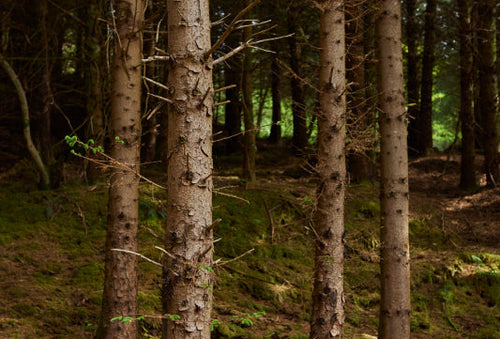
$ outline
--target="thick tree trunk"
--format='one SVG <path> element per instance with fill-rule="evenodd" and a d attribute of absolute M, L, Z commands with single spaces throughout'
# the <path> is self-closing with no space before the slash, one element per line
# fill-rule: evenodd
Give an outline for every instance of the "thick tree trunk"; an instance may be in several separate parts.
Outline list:
<path fill-rule="evenodd" d="M 479 100 L 483 143 L 485 160 L 484 167 L 488 186 L 493 187 L 500 183 L 498 144 L 498 138 L 496 120 L 495 89 L 495 81 L 494 76 L 495 72 L 495 68 L 493 52 L 493 9 L 495 4 L 495 0 L 486 0 L 478 2 L 478 16 L 477 31 L 478 49 L 479 85 Z"/>
<path fill-rule="evenodd" d="M 427 0 L 427 4 L 425 14 L 424 39 L 424 45 L 422 61 L 421 97 L 420 100 L 420 112 L 415 122 L 417 126 L 417 133 L 415 136 L 417 139 L 417 153 L 420 155 L 427 155 L 432 149 L 433 144 L 432 135 L 432 99 L 433 77 L 434 62 L 435 28 L 437 0 Z"/>
<path fill-rule="evenodd" d="M 112 250 L 119 249 L 137 251 L 138 206 L 139 192 L 139 162 L 141 127 L 141 88 L 142 28 L 144 5 L 143 0 L 123 0 L 115 2 L 116 38 L 113 57 L 110 135 L 112 140 L 111 157 L 128 169 L 115 167 L 111 169 L 108 212 L 108 228 L 105 253 L 105 278 L 102 315 L 105 338 L 137 338 L 137 321 L 123 322 L 109 320 L 119 316 L 137 316 L 137 258 L 133 255 Z"/>
<path fill-rule="evenodd" d="M 320 180 L 317 190 L 317 206 L 314 218 L 317 237 L 316 242 L 313 300 L 313 306 L 311 322 L 311 338 L 341 338 L 344 319 L 343 271 L 344 257 L 343 235 L 344 231 L 344 202 L 346 170 L 344 149 L 345 145 L 345 126 L 346 112 L 345 89 L 345 34 L 343 1 L 326 0 L 320 4 L 321 15 L 320 20 L 320 72 L 319 76 L 320 94 L 320 111 L 318 117 L 318 163 L 317 168 Z"/>
<path fill-rule="evenodd" d="M 210 21 L 208 0 L 167 0 L 168 20 L 168 50 L 172 58 L 168 73 L 169 98 L 173 103 L 169 104 L 168 159 L 167 197 L 168 201 L 165 234 L 165 248 L 168 253 L 164 262 L 162 300 L 165 313 L 179 316 L 178 321 L 164 320 L 163 338 L 209 338 L 212 303 L 212 256 L 213 252 L 212 217 L 212 114 L 213 104 L 212 59 L 204 56 L 210 49 Z"/>
<path fill-rule="evenodd" d="M 270 135 L 269 140 L 271 143 L 276 144 L 280 142 L 281 138 L 281 128 L 280 124 L 281 118 L 281 100 L 280 85 L 281 81 L 280 70 L 276 55 L 274 56 L 271 63 L 271 83 L 272 105 L 272 122 Z"/>
<path fill-rule="evenodd" d="M 365 72 L 364 33 L 364 25 L 363 8 L 358 1 L 350 1 L 346 3 L 346 13 L 347 17 L 346 30 L 346 35 L 348 50 L 346 62 L 347 72 L 347 81 L 350 85 L 349 90 L 347 94 L 348 126 L 347 130 L 351 141 L 351 146 L 347 160 L 350 182 L 358 182 L 371 178 L 373 173 L 372 164 L 367 150 L 372 148 L 372 138 L 368 132 L 370 128 L 370 116 L 369 107 L 366 103 Z"/>
<path fill-rule="evenodd" d="M 406 74 L 407 78 L 407 90 L 408 112 L 409 119 L 408 134 L 408 143 L 409 153 L 413 155 L 417 154 L 419 140 L 418 123 L 417 119 L 419 118 L 419 94 L 418 63 L 419 59 L 418 54 L 418 42 L 419 34 L 416 14 L 417 4 L 417 0 L 405 0 L 407 17 L 405 24 L 406 31 L 407 59 L 407 70 Z"/>
<path fill-rule="evenodd" d="M 460 96 L 461 100 L 460 107 L 460 117 L 462 138 L 461 147 L 462 149 L 461 164 L 460 187 L 468 190 L 476 188 L 476 179 L 474 161 L 475 163 L 474 132 L 474 116 L 472 110 L 472 86 L 473 82 L 472 63 L 472 40 L 471 36 L 472 32 L 470 10 L 470 2 L 466 0 L 457 0 L 458 4 L 459 21 L 460 57 Z"/>
<path fill-rule="evenodd" d="M 247 48 L 244 52 L 243 63 L 243 68 L 241 84 L 242 92 L 243 114 L 245 133 L 243 137 L 244 148 L 243 167 L 243 177 L 250 182 L 256 181 L 255 165 L 256 155 L 256 134 L 254 121 L 252 92 L 253 94 L 252 78 L 253 58 L 251 49 Z M 244 28 L 243 37 L 243 41 L 247 41 L 251 38 L 252 32 L 252 27 L 250 26 Z M 249 0 L 245 0 L 245 6 L 250 5 L 251 1 Z"/>
<path fill-rule="evenodd" d="M 301 154 L 308 144 L 306 113 L 306 109 L 304 89 L 302 77 L 302 69 L 301 65 L 302 61 L 302 57 L 301 48 L 297 41 L 297 35 L 299 31 L 299 27 L 298 20 L 302 14 L 299 7 L 294 0 L 290 6 L 288 14 L 288 29 L 290 33 L 295 33 L 295 35 L 288 39 L 290 54 L 290 67 L 294 74 L 291 75 L 291 91 L 292 103 L 293 125 L 293 130 L 292 145 L 296 154 Z"/>
<path fill-rule="evenodd" d="M 389 0 L 382 0 L 380 4 L 379 15 L 376 26 L 377 32 L 376 40 L 377 44 L 379 98 L 381 147 L 380 151 L 381 171 L 381 296 L 379 332 L 379 338 L 395 338 L 402 339 L 410 337 L 410 275 L 408 227 L 408 202 L 409 198 L 408 183 L 408 170 L 406 120 L 401 38 L 401 6 L 399 1 Z"/>

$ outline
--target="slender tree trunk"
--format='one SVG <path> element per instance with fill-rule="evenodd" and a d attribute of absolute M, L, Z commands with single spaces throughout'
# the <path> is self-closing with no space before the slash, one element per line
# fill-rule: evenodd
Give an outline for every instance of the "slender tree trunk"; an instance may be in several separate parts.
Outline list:
<path fill-rule="evenodd" d="M 351 0 L 346 3 L 346 13 L 347 17 L 346 30 L 346 35 L 348 50 L 346 62 L 347 62 L 347 83 L 350 83 L 347 100 L 348 118 L 348 131 L 351 141 L 351 148 L 347 160 L 349 172 L 349 177 L 352 182 L 361 182 L 372 177 L 372 163 L 367 151 L 372 145 L 371 135 L 367 133 L 370 128 L 370 121 L 369 106 L 366 105 L 364 35 L 364 26 L 363 7 L 359 1 Z"/>
<path fill-rule="evenodd" d="M 495 81 L 494 76 L 495 72 L 495 68 L 493 52 L 493 9 L 495 4 L 495 0 L 484 0 L 478 2 L 478 22 L 477 26 L 478 54 L 479 80 L 479 107 L 481 118 L 481 122 L 485 160 L 484 167 L 488 186 L 493 187 L 500 183 L 498 144 L 498 139 L 496 119 L 495 90 Z"/>
<path fill-rule="evenodd" d="M 406 120 L 401 38 L 401 6 L 399 1 L 389 0 L 382 0 L 380 4 L 379 15 L 376 26 L 377 34 L 378 75 L 381 147 L 380 151 L 381 175 L 381 295 L 379 331 L 379 338 L 395 338 L 402 339 L 410 337 L 410 275 L 408 225 L 408 170 Z"/>
<path fill-rule="evenodd" d="M 41 157 L 33 142 L 31 137 L 30 120 L 28 104 L 25 91 L 17 75 L 8 62 L 7 62 L 2 54 L 0 54 L 0 65 L 8 75 L 15 87 L 19 98 L 24 128 L 23 130 L 27 148 L 35 163 L 40 173 L 41 177 L 42 188 L 47 189 L 50 187 L 50 179 L 49 174 Z"/>
<path fill-rule="evenodd" d="M 290 6 L 288 16 L 288 26 L 289 32 L 297 34 L 296 35 L 288 39 L 289 43 L 290 57 L 290 67 L 294 73 L 291 79 L 292 112 L 293 116 L 293 130 L 292 145 L 296 153 L 301 154 L 303 150 L 307 147 L 308 141 L 307 131 L 306 110 L 305 98 L 302 77 L 302 66 L 301 68 L 302 58 L 301 48 L 297 41 L 297 35 L 299 31 L 299 26 L 298 21 L 301 15 L 299 6 L 295 2 L 297 0 L 293 0 Z"/>
<path fill-rule="evenodd" d="M 475 163 L 474 132 L 474 116 L 472 110 L 472 86 L 473 82 L 472 63 L 472 34 L 470 10 L 470 2 L 467 0 L 457 0 L 458 4 L 459 21 L 460 57 L 460 98 L 461 96 L 460 116 L 462 140 L 460 187 L 470 190 L 476 187 L 476 179 L 474 161 Z"/>
<path fill-rule="evenodd" d="M 89 116 L 89 122 L 87 128 L 87 135 L 88 139 L 93 139 L 96 145 L 103 145 L 105 134 L 104 111 L 104 88 L 102 68 L 105 60 L 101 51 L 104 46 L 104 41 L 99 24 L 99 20 L 102 16 L 103 11 L 99 0 L 92 0 L 87 6 L 87 14 L 84 55 L 88 61 L 87 68 L 89 75 L 85 77 L 86 81 L 87 99 L 87 113 Z M 103 177 L 103 169 L 98 166 L 93 162 L 89 162 L 87 166 L 87 176 L 91 182 Z"/>
<path fill-rule="evenodd" d="M 418 138 L 417 151 L 419 155 L 427 155 L 432 149 L 433 144 L 432 135 L 432 99 L 433 77 L 434 62 L 435 28 L 437 0 L 427 0 L 427 5 L 425 13 L 424 40 L 424 47 L 422 61 L 421 97 L 420 100 L 420 110 L 419 115 L 416 121 L 418 131 L 416 137 Z"/>
<path fill-rule="evenodd" d="M 244 145 L 243 170 L 243 177 L 249 181 L 252 182 L 256 181 L 255 165 L 256 155 L 256 134 L 254 121 L 252 92 L 253 94 L 252 78 L 253 58 L 251 49 L 247 48 L 244 52 L 243 65 L 243 69 L 241 85 L 242 91 L 243 113 L 245 132 L 243 137 Z M 243 41 L 248 41 L 252 34 L 252 27 L 250 26 L 244 28 L 243 37 Z M 251 4 L 252 0 L 245 0 L 245 7 Z"/>
<path fill-rule="evenodd" d="M 168 50 L 174 61 L 168 64 L 168 76 L 169 98 L 173 103 L 169 105 L 168 155 L 169 154 L 167 185 L 167 215 L 165 233 L 165 249 L 169 253 L 164 260 L 162 298 L 164 313 L 178 315 L 180 319 L 173 321 L 164 319 L 163 338 L 209 338 L 212 303 L 212 256 L 213 252 L 212 217 L 212 126 L 213 90 L 211 57 L 205 57 L 205 53 L 210 50 L 210 21 L 208 0 L 167 0 L 168 20 Z"/>
<path fill-rule="evenodd" d="M 156 127 L 157 123 L 157 114 L 155 113 L 151 114 L 153 110 L 158 109 L 163 103 L 152 97 L 148 97 L 145 113 L 146 113 L 142 120 L 143 137 L 142 135 L 143 143 L 141 149 L 141 162 L 146 163 L 154 160 L 157 140 L 157 131 Z M 156 26 L 151 17 L 154 17 L 155 10 L 158 11 L 158 8 L 155 9 L 153 0 L 148 5 L 147 15 L 149 16 L 148 25 L 148 30 L 155 33 L 148 33 L 147 36 L 143 43 L 143 49 L 148 57 L 156 54 Z M 144 72 L 147 78 L 159 81 L 156 62 L 146 63 Z M 147 84 L 146 88 L 149 93 L 158 95 L 159 88 Z"/>
<path fill-rule="evenodd" d="M 313 300 L 313 306 L 311 322 L 311 338 L 341 338 L 344 319 L 343 271 L 344 255 L 343 237 L 344 231 L 344 203 L 346 170 L 344 149 L 345 145 L 345 126 L 346 112 L 345 89 L 345 45 L 344 4 L 342 0 L 328 0 L 320 2 L 320 72 L 319 76 L 320 94 L 320 110 L 318 118 L 318 164 L 317 168 L 320 180 L 317 190 L 317 206 L 314 218 L 317 237 L 316 242 Z"/>
<path fill-rule="evenodd" d="M 40 1 L 41 21 L 41 35 L 44 51 L 43 75 L 42 75 L 40 91 L 42 102 L 40 114 L 40 143 L 41 155 L 45 164 L 50 168 L 52 167 L 54 158 L 52 152 L 52 133 L 51 129 L 52 117 L 52 108 L 54 104 L 54 98 L 52 93 L 51 76 L 51 67 L 50 63 L 51 53 L 51 47 L 47 30 L 47 21 L 48 11 L 47 0 Z"/>
<path fill-rule="evenodd" d="M 224 74 L 225 86 L 233 85 L 237 85 L 237 87 L 231 88 L 226 90 L 226 99 L 231 101 L 225 105 L 225 120 L 224 131 L 227 137 L 233 136 L 241 132 L 241 114 L 242 106 L 240 102 L 241 81 L 241 70 L 239 62 L 232 62 L 229 59 Z M 227 153 L 233 153 L 241 149 L 241 137 L 232 137 L 226 141 L 226 146 L 225 148 Z"/>
<path fill-rule="evenodd" d="M 269 141 L 274 144 L 280 143 L 281 137 L 281 128 L 280 124 L 281 118 L 281 107 L 280 86 L 281 78 L 279 65 L 277 60 L 277 56 L 273 56 L 271 64 L 271 81 L 272 103 L 272 123 Z"/>
<path fill-rule="evenodd" d="M 113 53 L 110 134 L 112 140 L 111 156 L 128 169 L 111 168 L 108 210 L 108 228 L 105 253 L 105 277 L 102 314 L 103 324 L 103 337 L 108 338 L 137 338 L 137 321 L 123 322 L 109 320 L 119 316 L 136 316 L 138 307 L 137 298 L 137 256 L 112 250 L 121 249 L 137 252 L 137 244 L 139 181 L 138 175 L 140 163 L 141 107 L 141 91 L 142 27 L 144 11 L 144 4 L 142 0 L 121 0 L 115 2 L 116 39 Z"/>
<path fill-rule="evenodd" d="M 408 143 L 409 153 L 413 155 L 417 154 L 419 139 L 419 132 L 417 127 L 419 116 L 419 94 L 418 63 L 419 59 L 418 54 L 418 44 L 419 34 L 416 14 L 417 4 L 417 0 L 405 0 L 407 17 L 405 24 L 406 31 L 407 59 L 407 94 L 409 123 L 408 130 Z"/>

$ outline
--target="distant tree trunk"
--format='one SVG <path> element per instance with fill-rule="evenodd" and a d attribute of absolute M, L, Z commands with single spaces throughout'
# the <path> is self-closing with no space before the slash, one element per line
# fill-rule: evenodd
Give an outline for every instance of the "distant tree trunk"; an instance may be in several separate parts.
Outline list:
<path fill-rule="evenodd" d="M 51 129 L 52 117 L 52 110 L 54 103 L 54 97 L 52 92 L 51 75 L 51 66 L 50 62 L 52 49 L 49 39 L 47 25 L 48 8 L 47 7 L 47 0 L 40 1 L 41 25 L 41 35 L 44 51 L 43 73 L 41 81 L 40 93 L 42 102 L 40 113 L 40 143 L 41 155 L 45 164 L 50 168 L 52 167 L 54 160 L 52 149 L 52 133 Z"/>
<path fill-rule="evenodd" d="M 475 161 L 474 134 L 474 116 L 472 110 L 472 93 L 471 89 L 473 84 L 472 61 L 472 35 L 470 8 L 470 2 L 467 0 L 457 0 L 458 4 L 459 21 L 460 57 L 460 97 L 461 95 L 460 117 L 462 137 L 462 146 L 460 186 L 465 189 L 472 189 L 476 187 L 476 181 L 474 161 Z"/>
<path fill-rule="evenodd" d="M 406 82 L 407 90 L 409 123 L 408 128 L 408 143 L 409 153 L 413 155 L 417 154 L 419 139 L 418 121 L 419 117 L 419 94 L 418 63 L 419 59 L 418 54 L 418 44 L 419 34 L 416 14 L 417 4 L 417 0 L 405 0 L 407 17 L 405 24 L 406 31 L 407 59 L 407 84 Z"/>
<path fill-rule="evenodd" d="M 111 250 L 120 249 L 137 252 L 138 205 L 139 193 L 139 178 L 136 173 L 140 171 L 141 99 L 142 75 L 141 71 L 142 47 L 142 28 L 144 9 L 143 0 L 121 0 L 115 2 L 116 38 L 114 46 L 112 73 L 112 80 L 110 134 L 112 140 L 111 157 L 128 168 L 128 170 L 116 167 L 111 168 L 108 210 L 108 227 L 105 252 L 105 275 L 102 316 L 103 322 L 103 337 L 108 338 L 137 338 L 137 321 L 128 322 L 110 321 L 113 317 L 124 316 L 136 316 L 138 306 L 137 259 L 135 255 Z"/>
<path fill-rule="evenodd" d="M 406 120 L 401 38 L 401 5 L 399 1 L 383 0 L 380 4 L 379 15 L 376 26 L 377 34 L 378 75 L 381 147 L 380 151 L 381 173 L 381 297 L 379 329 L 379 338 L 395 338 L 402 339 L 410 337 L 410 275 L 408 227 L 408 202 L 409 198 L 408 183 L 408 170 Z"/>
<path fill-rule="evenodd" d="M 242 106 L 240 102 L 241 78 L 242 71 L 240 66 L 240 62 L 232 62 L 229 60 L 226 64 L 224 75 L 225 86 L 233 85 L 237 85 L 237 87 L 231 88 L 226 90 L 226 99 L 231 101 L 225 105 L 225 120 L 224 131 L 227 136 L 235 136 L 225 141 L 226 145 L 225 149 L 227 153 L 233 153 L 239 151 L 241 148 L 241 138 L 235 135 L 241 132 L 241 114 Z"/>
<path fill-rule="evenodd" d="M 104 105 L 104 89 L 102 68 L 104 65 L 104 61 L 102 50 L 104 47 L 104 39 L 101 32 L 99 20 L 102 17 L 103 11 L 100 0 L 91 0 L 87 6 L 84 47 L 83 51 L 85 58 L 88 62 L 87 66 L 88 74 L 85 78 L 86 82 L 87 100 L 87 113 L 89 117 L 89 122 L 87 126 L 87 139 L 93 139 L 96 145 L 103 145 L 105 136 Z M 87 166 L 87 177 L 90 181 L 94 181 L 103 177 L 103 169 L 98 166 L 93 162 L 89 162 Z"/>
<path fill-rule="evenodd" d="M 243 139 L 244 146 L 243 169 L 243 177 L 251 182 L 256 181 L 255 165 L 256 155 L 256 134 L 254 121 L 252 96 L 253 90 L 252 82 L 253 58 L 251 49 L 247 48 L 244 52 L 243 63 L 243 69 L 241 85 L 242 91 L 243 113 L 245 132 Z M 243 37 L 243 41 L 248 41 L 252 34 L 252 26 L 244 27 Z M 250 5 L 251 0 L 245 0 L 245 4 L 246 6 Z"/>
<path fill-rule="evenodd" d="M 295 33 L 294 37 L 288 38 L 290 54 L 290 67 L 294 74 L 291 75 L 291 89 L 292 103 L 293 125 L 293 130 L 292 145 L 296 153 L 301 154 L 303 150 L 307 147 L 308 142 L 306 118 L 306 110 L 305 97 L 302 76 L 302 57 L 301 48 L 297 41 L 297 34 L 299 31 L 299 25 L 298 21 L 302 14 L 299 7 L 296 3 L 296 0 L 292 0 L 288 13 L 288 29 L 290 33 Z"/>
<path fill-rule="evenodd" d="M 424 41 L 424 46 L 422 60 L 421 98 L 420 99 L 420 111 L 416 120 L 417 134 L 417 153 L 420 155 L 427 155 L 432 149 L 433 144 L 432 135 L 432 97 L 433 79 L 434 59 L 435 31 L 435 24 L 437 0 L 427 0 L 427 4 L 425 12 Z"/>
<path fill-rule="evenodd" d="M 41 157 L 33 142 L 31 137 L 30 120 L 28 104 L 25 91 L 17 75 L 8 62 L 7 62 L 2 54 L 0 54 L 0 65 L 8 75 L 15 87 L 19 98 L 21 109 L 23 124 L 23 130 L 27 148 L 34 161 L 36 166 L 40 172 L 42 188 L 47 189 L 50 187 L 50 179 L 49 174 Z"/>
<path fill-rule="evenodd" d="M 208 0 L 167 0 L 168 22 L 168 50 L 174 61 L 168 64 L 168 76 L 169 98 L 173 103 L 169 105 L 168 153 L 169 157 L 167 175 L 167 213 L 165 232 L 165 248 L 169 255 L 165 256 L 163 271 L 162 301 L 164 312 L 173 315 L 178 315 L 181 319 L 174 321 L 164 319 L 163 338 L 173 339 L 182 338 L 209 338 L 212 303 L 212 264 L 213 258 L 212 211 L 212 113 L 213 105 L 212 58 L 204 56 L 211 48 L 209 6 Z"/>
<path fill-rule="evenodd" d="M 363 7 L 356 1 L 346 1 L 346 16 L 347 14 L 346 33 L 347 45 L 349 49 L 347 53 L 347 83 L 350 83 L 347 100 L 348 118 L 348 131 L 351 141 L 351 148 L 347 159 L 350 181 L 357 182 L 368 179 L 372 176 L 372 164 L 369 156 L 367 150 L 371 148 L 371 136 L 367 132 L 370 127 L 370 116 L 369 107 L 366 103 L 365 72 L 364 31 L 364 26 Z"/>
<path fill-rule="evenodd" d="M 370 166 L 374 175 L 375 173 L 375 164 L 377 160 L 377 152 L 375 151 L 378 147 L 378 141 L 377 132 L 375 128 L 375 118 L 377 115 L 377 75 L 375 49 L 375 18 L 376 8 L 375 3 L 379 0 L 364 0 L 364 52 L 366 57 L 364 62 L 365 94 L 365 108 L 367 112 L 367 119 L 371 127 L 371 132 L 370 134 L 373 138 L 371 150 L 367 152 L 367 153 L 370 158 Z"/>
<path fill-rule="evenodd" d="M 493 17 L 495 4 L 495 0 L 478 1 L 478 19 L 477 28 L 478 50 L 479 82 L 479 99 L 481 119 L 481 125 L 483 132 L 483 143 L 485 159 L 484 168 L 488 186 L 493 187 L 500 183 L 498 144 L 498 140 L 496 119 L 495 90 L 495 81 L 494 76 L 495 72 L 495 68 L 493 52 Z"/>
<path fill-rule="evenodd" d="M 155 156 L 157 137 L 157 118 L 158 114 L 152 113 L 155 109 L 159 109 L 163 103 L 158 101 L 155 97 L 148 96 L 145 114 L 142 119 L 143 139 L 141 150 L 141 162 L 145 163 L 153 161 Z M 155 10 L 158 11 L 155 7 L 154 1 L 149 1 L 147 13 L 149 17 L 147 30 L 155 33 L 148 33 L 143 43 L 143 48 L 146 55 L 151 56 L 156 54 L 156 27 L 153 21 Z M 144 64 L 146 77 L 153 80 L 158 81 L 157 63 L 155 62 Z M 158 95 L 159 88 L 154 87 L 150 84 L 146 84 L 147 92 Z"/>
<path fill-rule="evenodd" d="M 317 169 L 320 181 L 317 190 L 317 206 L 314 218 L 317 237 L 315 243 L 316 247 L 314 276 L 313 307 L 311 321 L 311 338 L 341 338 L 344 319 L 343 269 L 344 257 L 343 235 L 344 231 L 344 203 L 346 170 L 345 163 L 345 126 L 346 112 L 345 89 L 345 47 L 344 2 L 340 0 L 327 0 L 319 3 L 320 11 L 320 64 L 319 85 L 321 90 L 320 95 L 320 110 L 318 118 L 318 162 Z"/>
<path fill-rule="evenodd" d="M 280 124 L 281 118 L 281 102 L 280 89 L 281 77 L 279 65 L 277 60 L 277 56 L 273 56 L 271 64 L 271 81 L 272 103 L 272 123 L 269 141 L 274 144 L 280 143 L 281 137 L 281 128 Z"/>

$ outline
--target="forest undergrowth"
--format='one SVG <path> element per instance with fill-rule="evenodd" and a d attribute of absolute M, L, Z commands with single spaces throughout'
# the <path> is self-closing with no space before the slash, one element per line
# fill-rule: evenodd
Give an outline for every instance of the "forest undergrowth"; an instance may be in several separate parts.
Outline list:
<path fill-rule="evenodd" d="M 217 157 L 213 209 L 214 219 L 221 219 L 214 230 L 216 283 L 210 287 L 214 291 L 213 338 L 308 338 L 312 286 L 314 226 L 311 219 L 314 206 L 316 181 L 307 162 L 286 154 L 280 149 L 267 149 L 258 154 L 258 182 L 251 185 L 238 179 L 241 161 L 238 157 Z M 91 185 L 77 183 L 81 169 L 79 165 L 66 169 L 62 187 L 48 191 L 38 191 L 33 166 L 22 160 L 12 169 L 0 175 L 0 338 L 92 338 L 98 325 L 103 282 L 103 254 L 107 209 L 107 186 L 105 182 Z M 410 220 L 412 312 L 412 338 L 500 338 L 500 188 L 466 192 L 458 189 L 459 163 L 454 157 L 437 155 L 410 162 Z M 348 185 L 346 200 L 345 270 L 346 338 L 374 338 L 377 332 L 379 296 L 379 222 L 378 183 L 366 183 Z M 141 187 L 140 212 L 140 254 L 161 263 L 161 252 L 153 247 L 162 245 L 162 232 L 165 215 L 165 192 L 145 183 Z M 140 264 L 140 319 L 141 338 L 157 338 L 160 333 L 161 306 L 159 294 L 161 268 L 142 260 Z M 163 176 L 159 168 L 149 168 L 143 172 L 161 183 Z"/>

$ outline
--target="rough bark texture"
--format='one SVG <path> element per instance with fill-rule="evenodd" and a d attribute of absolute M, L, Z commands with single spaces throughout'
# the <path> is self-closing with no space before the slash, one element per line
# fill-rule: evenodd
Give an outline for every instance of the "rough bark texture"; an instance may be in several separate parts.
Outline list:
<path fill-rule="evenodd" d="M 241 84 L 242 92 L 243 114 L 245 133 L 243 137 L 244 150 L 243 163 L 243 177 L 249 181 L 252 182 L 256 181 L 255 164 L 257 147 L 256 149 L 256 134 L 254 120 L 253 106 L 252 93 L 253 93 L 252 78 L 253 58 L 251 49 L 247 48 L 244 52 L 243 63 L 243 70 Z M 250 26 L 244 28 L 243 41 L 247 41 L 251 38 L 252 32 L 252 27 Z M 245 0 L 245 7 L 251 4 L 252 0 Z"/>
<path fill-rule="evenodd" d="M 280 85 L 281 81 L 280 70 L 279 65 L 277 60 L 277 56 L 274 56 L 272 60 L 271 67 L 271 83 L 272 105 L 272 124 L 269 139 L 270 143 L 276 144 L 280 142 L 281 138 L 281 128 L 280 124 L 281 118 L 281 100 Z"/>
<path fill-rule="evenodd" d="M 139 179 L 135 172 L 139 172 L 139 160 L 141 127 L 140 123 L 141 113 L 141 87 L 142 27 L 144 4 L 142 0 L 115 1 L 116 39 L 114 49 L 112 72 L 112 93 L 110 129 L 111 140 L 119 136 L 119 141 L 113 142 L 110 156 L 133 171 L 117 168 L 111 168 L 108 213 L 108 228 L 105 253 L 105 279 L 102 316 L 105 338 L 137 338 L 137 322 L 110 321 L 113 317 L 124 316 L 135 316 L 137 312 L 137 257 L 127 253 L 114 251 L 110 249 L 121 249 L 137 251 L 137 243 Z"/>
<path fill-rule="evenodd" d="M 311 322 L 311 338 L 341 338 L 344 319 L 343 271 L 344 255 L 343 239 L 344 227 L 344 202 L 346 170 L 345 165 L 345 121 L 346 117 L 345 84 L 345 34 L 343 1 L 328 0 L 321 3 L 320 32 L 320 65 L 319 84 L 321 89 L 320 96 L 320 111 L 318 117 L 318 163 L 317 168 L 320 179 L 317 191 L 317 206 L 314 218 L 317 237 L 316 242 L 313 300 L 313 306 Z"/>
<path fill-rule="evenodd" d="M 433 142 L 432 137 L 432 99 L 433 77 L 434 62 L 435 28 L 437 0 L 427 0 L 427 4 L 425 14 L 424 39 L 424 46 L 422 60 L 422 75 L 421 82 L 420 105 L 420 111 L 418 116 L 415 120 L 417 127 L 417 132 L 415 136 L 417 140 L 416 150 L 419 155 L 424 155 L 429 153 L 432 149 Z"/>
<path fill-rule="evenodd" d="M 212 222 L 212 125 L 213 91 L 211 58 L 204 56 L 210 48 L 210 30 L 209 5 L 207 0 L 169 0 L 167 4 L 168 16 L 168 51 L 172 57 L 168 74 L 169 99 L 174 103 L 170 105 L 169 111 L 167 191 L 168 197 L 165 237 L 165 249 L 171 254 L 164 257 L 162 301 L 164 312 L 173 315 L 177 315 L 181 318 L 174 321 L 164 320 L 163 338 L 209 338 L 212 301 L 212 289 L 213 279 L 211 271 L 213 247 Z"/>
<path fill-rule="evenodd" d="M 407 89 L 408 113 L 409 118 L 408 135 L 408 146 L 410 154 L 416 155 L 419 141 L 418 136 L 417 119 L 419 115 L 419 95 L 418 60 L 418 34 L 419 34 L 416 15 L 417 1 L 415 0 L 405 0 L 406 14 L 407 15 L 405 25 L 406 30 L 407 60 L 407 77 L 406 81 Z"/>
<path fill-rule="evenodd" d="M 350 151 L 347 159 L 349 178 L 351 182 L 361 182 L 372 177 L 372 163 L 367 151 L 372 145 L 371 136 L 369 132 L 370 126 L 370 114 L 366 99 L 365 74 L 364 31 L 364 19 L 363 14 L 364 10 L 359 1 L 350 0 L 346 4 L 346 39 L 348 48 L 346 64 L 347 70 L 347 83 L 349 83 L 349 89 L 347 94 L 348 126 L 347 130 L 351 140 Z"/>
<path fill-rule="evenodd" d="M 391 0 L 382 0 L 380 4 L 379 15 L 376 26 L 377 34 L 378 75 L 381 147 L 380 151 L 381 173 L 381 296 L 379 331 L 379 338 L 396 338 L 400 339 L 409 338 L 410 334 L 410 279 L 408 227 L 408 169 L 406 123 L 401 37 L 401 6 L 399 1 Z"/>
<path fill-rule="evenodd" d="M 299 25 L 298 20 L 302 14 L 296 0 L 291 2 L 288 14 L 288 29 L 290 33 L 295 33 L 295 35 L 288 39 L 290 54 L 290 67 L 294 73 L 291 77 L 291 90 L 292 102 L 293 124 L 293 128 L 292 145 L 296 153 L 302 153 L 303 149 L 307 147 L 308 142 L 306 114 L 306 109 L 304 89 L 302 78 L 302 58 L 301 47 L 298 43 L 297 39 L 297 35 L 299 32 Z"/>
<path fill-rule="evenodd" d="M 460 107 L 460 118 L 462 138 L 461 147 L 461 164 L 460 187 L 467 189 L 472 189 L 477 187 L 474 162 L 475 160 L 474 135 L 474 116 L 472 110 L 472 86 L 473 82 L 472 63 L 472 42 L 471 37 L 472 31 L 471 27 L 470 2 L 466 0 L 457 0 L 458 4 L 459 21 L 460 57 L 460 96 L 461 100 Z"/>
<path fill-rule="evenodd" d="M 498 145 L 498 138 L 496 121 L 495 86 L 495 81 L 494 76 L 495 72 L 495 68 L 493 52 L 493 11 L 495 0 L 485 0 L 478 2 L 478 20 L 477 29 L 478 51 L 479 83 L 479 100 L 482 132 L 485 161 L 484 168 L 488 186 L 492 187 L 498 185 L 500 181 Z"/>

